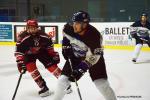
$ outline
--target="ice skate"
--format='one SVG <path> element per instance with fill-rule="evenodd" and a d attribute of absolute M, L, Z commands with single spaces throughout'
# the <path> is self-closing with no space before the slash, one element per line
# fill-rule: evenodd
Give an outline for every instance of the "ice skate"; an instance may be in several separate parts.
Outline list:
<path fill-rule="evenodd" d="M 73 92 L 72 87 L 71 89 L 71 85 L 69 85 L 69 87 L 65 90 L 66 94 L 69 94 Z"/>
<path fill-rule="evenodd" d="M 135 64 L 136 60 L 135 57 L 134 59 L 133 57 L 132 62 L 134 62 Z"/>
<path fill-rule="evenodd" d="M 39 91 L 39 95 L 42 97 L 45 97 L 51 95 L 51 93 L 46 85 L 45 87 L 44 87 Z"/>

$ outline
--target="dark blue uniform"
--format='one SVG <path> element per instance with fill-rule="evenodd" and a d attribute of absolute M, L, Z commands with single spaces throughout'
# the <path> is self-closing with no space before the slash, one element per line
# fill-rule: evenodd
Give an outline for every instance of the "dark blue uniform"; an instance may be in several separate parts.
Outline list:
<path fill-rule="evenodd" d="M 90 49 L 93 54 L 99 55 L 101 56 L 95 64 L 89 68 L 89 72 L 91 77 L 93 81 L 100 78 L 106 78 L 107 80 L 107 76 L 105 62 L 103 56 L 102 46 L 101 44 L 102 38 L 101 34 L 97 31 L 97 29 L 90 25 L 89 24 L 84 35 L 81 36 L 76 33 L 74 33 L 73 28 L 73 27 L 68 24 L 66 24 L 63 31 L 64 31 L 64 34 L 62 46 L 63 46 L 62 53 L 64 57 L 66 60 L 64 67 L 62 71 L 62 75 L 63 74 L 69 77 L 70 77 L 72 72 L 71 69 L 70 65 L 67 59 L 67 57 L 71 58 L 71 62 L 72 62 L 73 69 L 76 69 L 79 64 L 86 58 L 86 55 L 89 49 Z M 67 49 L 65 48 L 69 48 L 71 47 L 70 51 L 66 51 Z M 80 77 L 77 79 L 78 80 Z"/>
<path fill-rule="evenodd" d="M 147 20 L 146 23 L 144 26 L 142 25 L 140 20 L 135 22 L 130 26 L 137 27 L 144 27 L 149 29 L 150 31 L 150 24 Z"/>
<path fill-rule="evenodd" d="M 139 21 L 137 21 L 132 24 L 131 27 L 135 28 L 134 27 L 137 27 L 137 30 L 135 34 L 132 34 L 132 31 L 131 34 L 133 38 L 135 38 L 136 39 L 136 44 L 143 44 L 143 41 L 142 38 L 146 40 L 145 43 L 147 43 L 150 48 L 150 37 L 149 37 L 149 33 L 146 33 L 147 31 L 150 30 L 150 23 L 148 21 L 146 21 L 146 24 L 144 25 L 142 25 L 140 20 Z M 140 36 L 137 35 L 138 32 L 140 34 Z M 145 28 L 144 30 L 140 28 Z M 147 29 L 145 30 L 145 29 Z M 142 34 L 143 34 L 143 35 Z M 144 35 L 145 34 L 145 35 Z"/>

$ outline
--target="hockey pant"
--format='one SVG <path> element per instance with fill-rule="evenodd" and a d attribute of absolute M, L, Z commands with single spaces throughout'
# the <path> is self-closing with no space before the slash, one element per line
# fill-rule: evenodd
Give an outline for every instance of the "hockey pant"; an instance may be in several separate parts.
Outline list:
<path fill-rule="evenodd" d="M 101 92 L 105 99 L 106 100 L 117 100 L 114 92 L 111 87 L 110 87 L 108 82 L 107 79 L 98 79 L 94 81 L 94 83 L 99 91 Z M 58 81 L 57 86 L 55 93 L 54 98 L 53 100 L 62 100 L 65 94 L 65 91 L 70 84 L 70 81 L 69 81 L 67 76 L 63 75 L 61 75 Z"/>
<path fill-rule="evenodd" d="M 133 54 L 133 59 L 136 60 L 137 60 L 138 57 L 140 53 L 141 49 L 143 45 L 141 44 L 136 44 Z"/>
<path fill-rule="evenodd" d="M 96 86 L 100 93 L 104 96 L 105 100 L 117 100 L 117 99 L 114 92 L 110 86 L 108 81 L 106 80 L 108 79 L 98 79 L 94 81 L 95 86 Z"/>
<path fill-rule="evenodd" d="M 46 82 L 45 82 L 37 68 L 36 64 L 33 62 L 26 64 L 27 70 L 31 75 L 34 80 L 40 88 L 44 88 L 42 87 L 46 86 Z M 61 70 L 56 66 L 58 65 L 54 65 L 52 66 L 51 66 L 47 68 L 49 72 L 50 72 L 57 78 L 60 76 L 61 72 Z"/>
<path fill-rule="evenodd" d="M 56 89 L 53 100 L 62 100 L 64 96 L 66 93 L 67 88 L 70 86 L 70 82 L 67 76 L 63 75 L 61 75 L 58 80 Z"/>

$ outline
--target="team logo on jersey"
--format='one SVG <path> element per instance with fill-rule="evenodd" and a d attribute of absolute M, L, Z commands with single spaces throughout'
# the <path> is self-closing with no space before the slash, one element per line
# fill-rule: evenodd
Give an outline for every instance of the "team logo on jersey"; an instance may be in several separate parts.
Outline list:
<path fill-rule="evenodd" d="M 33 41 L 34 39 L 34 44 L 35 46 L 39 46 L 39 42 L 40 38 L 34 38 Z"/>
<path fill-rule="evenodd" d="M 88 50 L 87 48 L 78 46 L 78 45 L 72 43 L 71 46 L 72 44 L 73 51 L 76 57 L 85 57 Z"/>

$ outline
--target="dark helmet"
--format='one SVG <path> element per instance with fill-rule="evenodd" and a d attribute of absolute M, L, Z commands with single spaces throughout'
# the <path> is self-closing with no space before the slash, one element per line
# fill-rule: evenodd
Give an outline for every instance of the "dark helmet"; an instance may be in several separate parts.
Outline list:
<path fill-rule="evenodd" d="M 141 18 L 143 16 L 148 17 L 148 14 L 144 12 L 141 14 Z"/>
<path fill-rule="evenodd" d="M 72 19 L 73 22 L 77 21 L 82 22 L 86 22 L 87 24 L 90 20 L 90 17 L 88 13 L 83 11 L 79 11 L 75 13 L 74 12 Z"/>
<path fill-rule="evenodd" d="M 31 19 L 27 21 L 27 26 L 33 26 L 38 27 L 38 23 L 37 20 L 33 19 Z"/>

